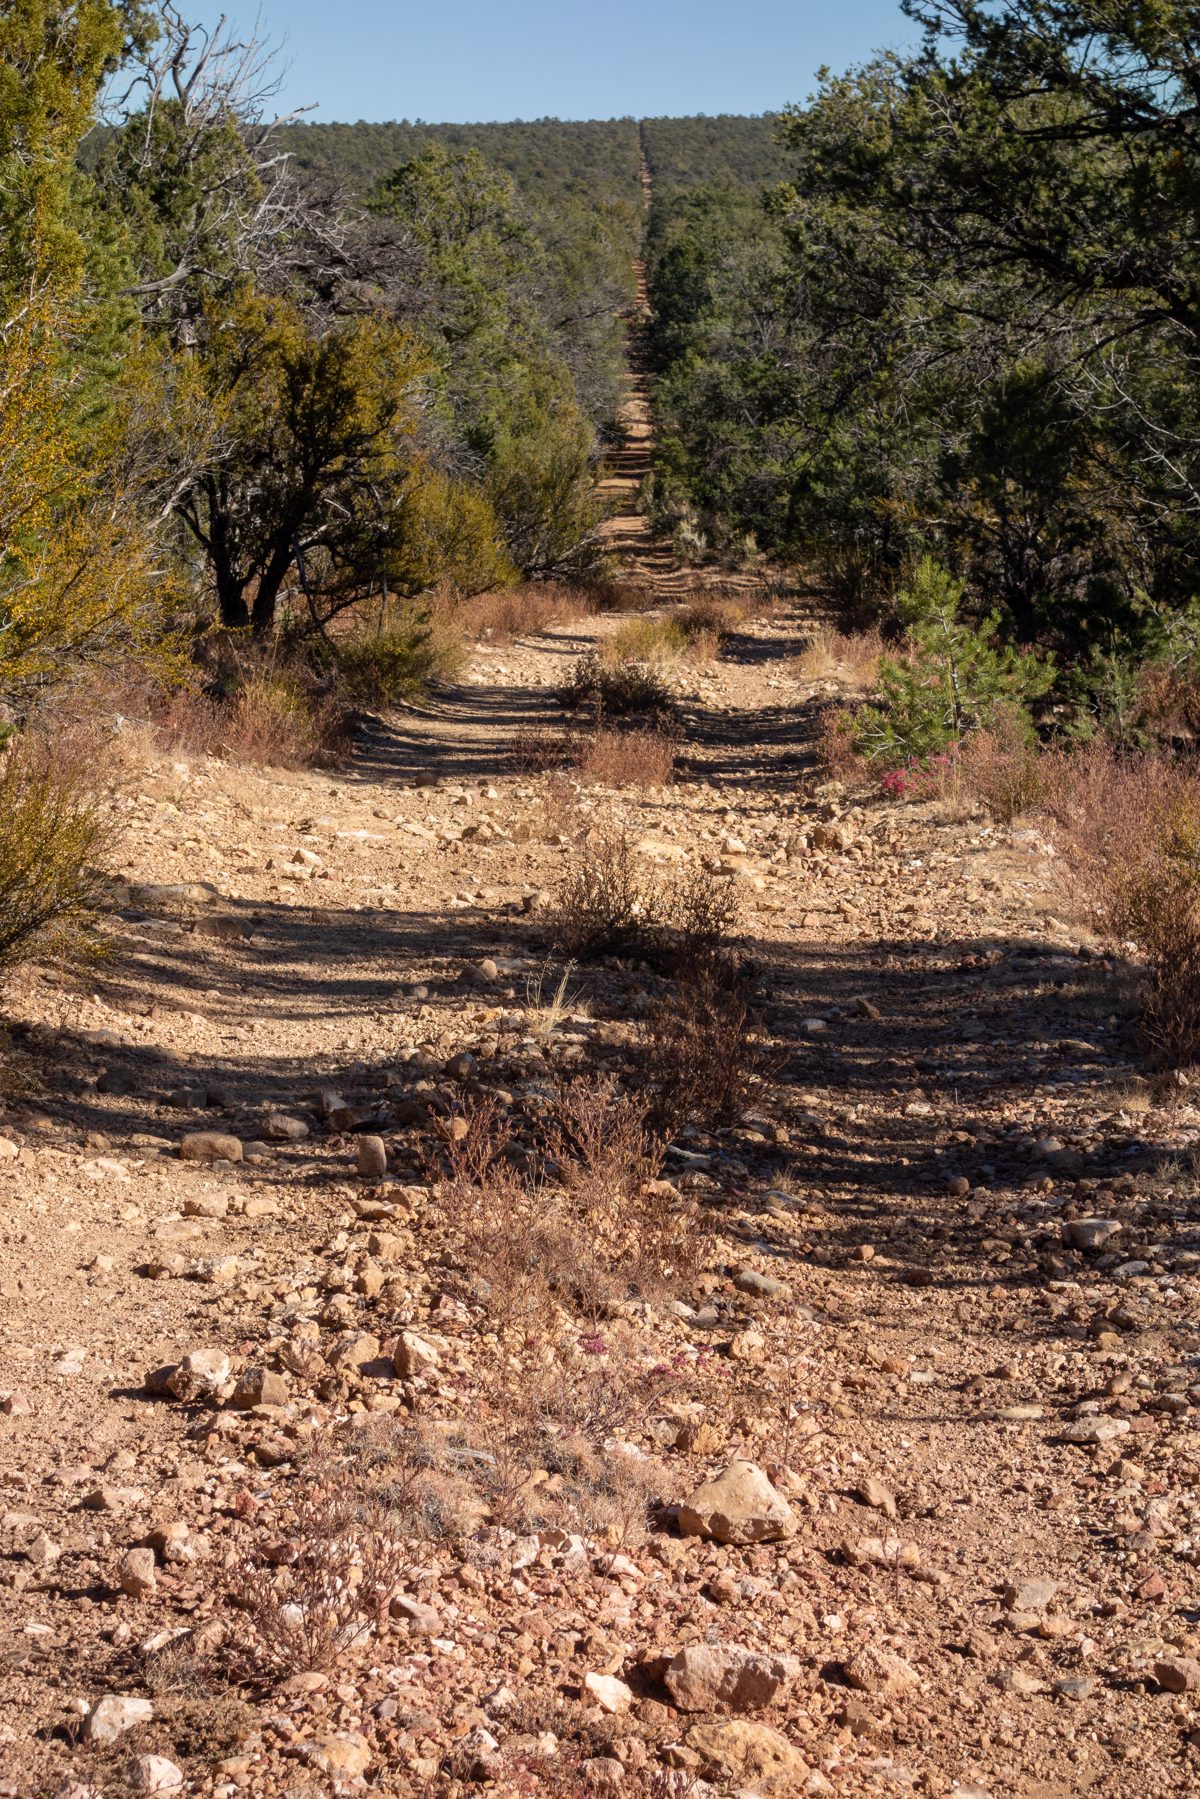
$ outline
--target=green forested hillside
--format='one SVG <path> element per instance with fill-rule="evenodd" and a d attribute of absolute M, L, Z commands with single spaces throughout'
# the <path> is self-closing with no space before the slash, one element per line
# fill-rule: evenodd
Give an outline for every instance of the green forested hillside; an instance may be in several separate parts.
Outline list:
<path fill-rule="evenodd" d="M 644 119 L 641 124 L 642 145 L 656 189 L 688 188 L 711 183 L 726 183 L 753 189 L 787 178 L 789 164 L 776 138 L 780 120 L 776 115 L 743 116 L 724 115 Z"/>
<path fill-rule="evenodd" d="M 507 124 L 341 123 L 292 125 L 280 134 L 280 141 L 300 168 L 332 174 L 362 196 L 399 166 L 435 143 L 456 154 L 476 149 L 492 167 L 510 175 L 531 201 L 556 203 L 566 198 L 640 205 L 638 124 L 634 119 L 576 122 L 545 119 Z"/>
<path fill-rule="evenodd" d="M 722 180 L 751 188 L 785 178 L 788 164 L 774 140 L 778 122 L 775 116 L 699 115 L 693 117 L 588 121 L 543 120 L 494 124 L 356 123 L 291 125 L 279 137 L 299 168 L 334 175 L 356 194 L 366 194 L 398 165 L 436 143 L 453 152 L 478 150 L 492 167 L 508 173 L 533 203 L 556 203 L 568 198 L 640 206 L 639 161 L 643 149 L 655 182 L 671 189 Z"/>

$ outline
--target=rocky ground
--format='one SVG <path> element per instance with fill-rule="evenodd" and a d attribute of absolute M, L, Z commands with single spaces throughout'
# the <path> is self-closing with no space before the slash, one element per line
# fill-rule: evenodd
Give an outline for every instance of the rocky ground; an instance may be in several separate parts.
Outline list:
<path fill-rule="evenodd" d="M 107 954 L 81 974 L 42 969 L 14 983 L 1 1089 L 3 1362 L 0 1380 L 0 1795 L 460 1794 L 918 1794 L 1161 1799 L 1200 1780 L 1199 1209 L 1193 1150 L 1200 1119 L 1184 1088 L 1164 1098 L 1141 1076 L 1117 975 L 1071 918 L 1070 882 L 1036 830 L 997 828 L 953 803 L 900 804 L 821 780 L 810 753 L 819 693 L 795 669 L 808 618 L 798 602 L 762 609 L 707 667 L 673 669 L 682 722 L 680 778 L 668 789 L 611 792 L 513 765 L 537 730 L 556 721 L 555 684 L 614 621 L 591 619 L 503 649 L 478 645 L 463 687 L 426 710 L 368 722 L 337 774 L 283 774 L 155 755 L 134 732 L 123 741 L 123 878 Z M 702 868 L 739 900 L 738 942 L 753 959 L 763 1056 L 736 1124 L 682 1130 L 654 1166 L 629 1123 L 653 1079 L 644 1030 L 665 982 L 632 957 L 563 964 L 552 902 L 592 837 L 621 829 L 649 880 Z M 564 1089 L 593 1093 L 595 1186 L 527 1183 Z M 642 1222 L 678 1239 L 665 1280 L 619 1279 Z"/>

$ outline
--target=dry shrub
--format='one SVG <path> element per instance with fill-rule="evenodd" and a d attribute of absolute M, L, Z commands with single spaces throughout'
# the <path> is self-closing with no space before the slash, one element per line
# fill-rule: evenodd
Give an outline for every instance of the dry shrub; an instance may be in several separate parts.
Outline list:
<path fill-rule="evenodd" d="M 675 714 L 675 702 L 656 670 L 633 660 L 607 666 L 595 653 L 582 656 L 573 666 L 570 677 L 557 696 L 566 709 L 590 711 L 597 720 L 606 717 L 648 716 L 666 720 Z"/>
<path fill-rule="evenodd" d="M 1200 1056 L 1200 777 L 1192 766 L 1150 755 L 1121 760 L 1107 747 L 1094 746 L 1047 759 L 1046 808 L 1054 819 L 1071 893 L 1084 896 L 1097 929 L 1114 947 L 1133 945 L 1143 958 L 1142 1027 L 1155 1056 L 1168 1067 L 1192 1066 Z"/>
<path fill-rule="evenodd" d="M 748 981 L 733 969 L 711 963 L 698 965 L 652 1008 L 642 1028 L 646 1075 L 652 1091 L 652 1115 L 656 1124 L 671 1137 L 689 1123 L 715 1129 L 736 1123 L 748 1105 L 755 1077 L 767 1071 L 768 1057 L 757 1031 L 757 1017 Z"/>
<path fill-rule="evenodd" d="M 662 665 L 677 662 L 689 649 L 689 637 L 680 620 L 674 616 L 661 617 L 644 616 L 630 619 L 604 640 L 600 650 L 603 661 L 611 665 L 631 662 L 652 665 Z"/>
<path fill-rule="evenodd" d="M 844 782 L 866 777 L 866 764 L 855 746 L 855 727 L 853 715 L 843 707 L 828 706 L 822 709 L 819 719 L 814 748 L 819 767 L 832 777 Z"/>
<path fill-rule="evenodd" d="M 326 1671 L 375 1636 L 385 1620 L 391 1598 L 403 1588 L 409 1562 L 405 1546 L 381 1509 L 369 1502 L 346 1468 L 330 1461 L 323 1465 L 310 1463 L 283 1525 L 247 1524 L 243 1530 L 229 1595 L 230 1601 L 244 1616 L 244 1628 L 238 1632 L 242 1652 L 259 1674 L 283 1679 L 299 1672 Z"/>
<path fill-rule="evenodd" d="M 675 740 L 667 732 L 638 730 L 622 731 L 602 726 L 584 741 L 578 760 L 579 771 L 585 781 L 613 788 L 633 786 L 664 787 L 672 780 L 676 757 Z"/>
<path fill-rule="evenodd" d="M 659 896 L 647 876 L 626 831 L 598 831 L 581 848 L 557 894 L 552 919 L 557 939 L 571 956 L 589 956 L 635 951 L 643 948 L 659 914 Z"/>
<path fill-rule="evenodd" d="M 969 792 L 979 799 L 992 818 L 1009 826 L 1016 818 L 1039 809 L 1047 797 L 1051 762 L 1044 758 L 1025 721 L 1001 711 L 991 727 L 969 734 L 955 757 L 957 768 Z"/>
<path fill-rule="evenodd" d="M 883 642 L 878 629 L 846 634 L 827 626 L 819 626 L 813 632 L 805 648 L 794 660 L 793 669 L 798 678 L 813 682 L 836 681 L 851 692 L 864 694 L 872 691 L 877 683 L 880 657 L 883 653 Z"/>
<path fill-rule="evenodd" d="M 523 775 L 537 775 L 561 767 L 569 754 L 569 747 L 562 731 L 552 725 L 538 724 L 525 724 L 518 727 L 510 742 L 509 759 L 514 772 Z"/>
<path fill-rule="evenodd" d="M 694 648 L 698 640 L 720 643 L 743 625 L 747 615 L 745 606 L 736 598 L 707 593 L 688 602 L 675 617 Z"/>
<path fill-rule="evenodd" d="M 558 893 L 553 918 L 559 942 L 574 956 L 632 952 L 667 972 L 714 966 L 726 959 L 741 910 L 733 886 L 697 864 L 663 884 L 643 865 L 625 830 L 596 830 L 584 844 Z"/>
<path fill-rule="evenodd" d="M 106 882 L 98 866 L 111 845 L 108 815 L 95 786 L 95 764 L 68 743 L 55 744 L 39 733 L 31 733 L 13 742 L 4 753 L 0 777 L 0 967 L 34 954 L 72 949 L 80 943 L 106 896 Z"/>
<path fill-rule="evenodd" d="M 514 825 L 513 832 L 515 841 L 553 842 L 568 838 L 578 826 L 580 800 L 576 785 L 563 770 L 553 770 L 543 781 L 535 802 Z"/>
<path fill-rule="evenodd" d="M 559 1277 L 569 1281 L 577 1304 L 594 1325 L 612 1300 L 625 1297 L 634 1287 L 641 1292 L 662 1290 L 678 1272 L 679 1258 L 688 1256 L 687 1235 L 678 1212 L 686 1206 L 672 1190 L 664 1194 L 657 1179 L 661 1164 L 661 1144 L 650 1129 L 646 1105 L 640 1098 L 620 1094 L 612 1079 L 595 1082 L 580 1079 L 563 1088 L 555 1101 L 545 1139 L 548 1190 L 553 1194 L 553 1229 L 560 1245 Z"/>
<path fill-rule="evenodd" d="M 507 644 L 518 638 L 543 632 L 553 625 L 583 618 L 600 609 L 595 591 L 586 586 L 561 582 L 548 581 L 523 584 L 510 590 L 476 596 L 459 602 L 453 613 L 459 628 L 469 636 L 489 639 L 496 644 Z"/>
<path fill-rule="evenodd" d="M 668 966 L 677 971 L 714 970 L 726 966 L 730 958 L 732 941 L 741 921 L 741 908 L 734 882 L 716 876 L 698 863 L 678 875 L 668 885 L 664 911 L 670 923 L 666 944 Z"/>
<path fill-rule="evenodd" d="M 286 674 L 255 673 L 226 698 L 186 690 L 162 698 L 153 720 L 155 734 L 168 749 L 213 756 L 239 764 L 293 769 L 332 765 L 345 750 L 348 724 L 342 706 L 332 696 L 307 692 L 302 682 Z"/>

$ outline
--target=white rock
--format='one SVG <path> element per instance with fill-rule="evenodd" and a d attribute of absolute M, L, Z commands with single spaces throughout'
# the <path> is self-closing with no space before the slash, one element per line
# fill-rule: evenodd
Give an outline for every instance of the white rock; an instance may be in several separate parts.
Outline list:
<path fill-rule="evenodd" d="M 106 1745 L 116 1742 L 120 1736 L 136 1725 L 150 1722 L 155 1714 L 152 1702 L 144 1698 L 131 1696 L 107 1695 L 91 1704 L 83 1724 L 83 1741 L 93 1745 Z"/>

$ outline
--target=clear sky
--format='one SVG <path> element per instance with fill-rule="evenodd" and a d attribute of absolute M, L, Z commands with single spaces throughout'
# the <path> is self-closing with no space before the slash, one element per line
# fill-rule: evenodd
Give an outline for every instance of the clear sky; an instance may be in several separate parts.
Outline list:
<path fill-rule="evenodd" d="M 811 93 L 815 71 L 824 63 L 837 70 L 864 60 L 873 50 L 915 43 L 916 33 L 895 0 L 556 0 L 223 0 L 195 0 L 184 12 L 211 25 L 223 11 L 244 30 L 256 22 L 272 42 L 281 45 L 286 72 L 281 100 L 289 108 L 317 103 L 313 118 L 473 122 L 556 116 L 566 119 L 636 115 L 771 111 Z"/>

